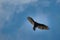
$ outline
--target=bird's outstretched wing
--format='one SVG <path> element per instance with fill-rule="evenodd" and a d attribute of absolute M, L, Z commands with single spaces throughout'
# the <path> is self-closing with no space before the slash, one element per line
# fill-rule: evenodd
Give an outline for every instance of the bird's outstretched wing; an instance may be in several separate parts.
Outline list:
<path fill-rule="evenodd" d="M 31 17 L 27 17 L 27 18 L 30 23 L 34 25 L 34 21 Z"/>
<path fill-rule="evenodd" d="M 39 24 L 38 27 L 38 29 L 43 29 L 48 30 L 49 29 L 48 26 L 47 26 L 43 24 Z"/>

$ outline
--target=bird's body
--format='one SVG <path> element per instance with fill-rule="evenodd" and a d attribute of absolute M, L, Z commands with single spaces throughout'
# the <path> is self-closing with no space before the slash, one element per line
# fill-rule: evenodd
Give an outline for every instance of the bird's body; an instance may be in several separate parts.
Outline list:
<path fill-rule="evenodd" d="M 47 25 L 46 27 L 46 25 L 35 22 L 31 17 L 27 17 L 27 18 L 31 24 L 33 24 L 34 27 L 33 28 L 34 31 L 37 29 L 35 28 L 42 29 L 48 30 L 49 29 Z"/>

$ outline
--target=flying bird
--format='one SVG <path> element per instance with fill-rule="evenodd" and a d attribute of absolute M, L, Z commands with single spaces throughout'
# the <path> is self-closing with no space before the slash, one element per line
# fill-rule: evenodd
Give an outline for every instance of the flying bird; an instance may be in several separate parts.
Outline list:
<path fill-rule="evenodd" d="M 48 30 L 49 29 L 47 25 L 39 23 L 38 23 L 31 18 L 32 17 L 27 17 L 28 21 L 33 25 L 33 29 L 35 32 L 36 28 L 41 29 Z"/>

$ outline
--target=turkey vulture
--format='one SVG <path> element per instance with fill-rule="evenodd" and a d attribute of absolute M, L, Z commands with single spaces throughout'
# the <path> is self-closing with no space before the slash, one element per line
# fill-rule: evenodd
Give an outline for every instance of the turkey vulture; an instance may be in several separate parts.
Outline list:
<path fill-rule="evenodd" d="M 46 25 L 35 22 L 31 17 L 27 17 L 28 21 L 33 25 L 33 29 L 35 32 L 36 28 L 41 29 L 48 30 L 49 29 L 47 25 L 46 27 Z"/>

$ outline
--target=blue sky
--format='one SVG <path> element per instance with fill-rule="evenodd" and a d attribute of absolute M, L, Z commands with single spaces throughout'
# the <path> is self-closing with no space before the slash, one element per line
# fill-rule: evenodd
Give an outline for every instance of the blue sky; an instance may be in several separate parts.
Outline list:
<path fill-rule="evenodd" d="M 60 40 L 60 0 L 0 0 L 0 40 Z M 36 21 L 40 23 L 41 23 L 45 24 L 49 26 L 50 30 L 44 30 L 36 29 L 36 31 L 33 31 L 32 26 L 33 28 L 32 24 L 29 23 L 27 19 L 28 16 L 30 16 Z"/>

